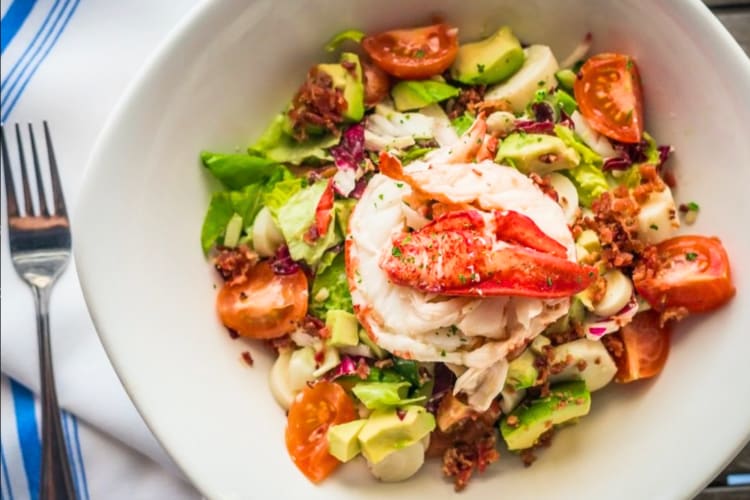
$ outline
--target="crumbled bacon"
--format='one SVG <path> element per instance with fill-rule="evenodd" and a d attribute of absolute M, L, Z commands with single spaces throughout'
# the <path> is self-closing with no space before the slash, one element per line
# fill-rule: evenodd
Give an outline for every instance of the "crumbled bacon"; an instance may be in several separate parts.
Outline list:
<path fill-rule="evenodd" d="M 266 340 L 265 343 L 278 355 L 282 350 L 286 349 L 290 349 L 294 347 L 294 344 L 289 335 L 288 334 L 281 337 Z"/>
<path fill-rule="evenodd" d="M 337 126 L 343 122 L 343 114 L 347 109 L 348 105 L 341 89 L 336 88 L 330 75 L 315 66 L 309 71 L 307 78 L 292 101 L 292 106 L 288 113 L 292 126 L 293 135 L 296 140 L 303 141 L 307 139 L 310 128 L 323 129 L 332 133 L 338 133 Z"/>
<path fill-rule="evenodd" d="M 450 119 L 454 119 L 462 115 L 467 112 L 474 114 L 479 106 L 483 104 L 484 94 L 487 86 L 481 85 L 462 88 L 458 96 L 447 101 L 446 110 Z"/>
<path fill-rule="evenodd" d="M 215 268 L 229 286 L 243 284 L 247 279 L 247 275 L 252 268 L 258 263 L 259 256 L 245 245 L 241 245 L 235 248 L 218 247 L 219 252 L 214 261 Z"/>
<path fill-rule="evenodd" d="M 554 201 L 558 203 L 558 194 L 556 190 L 552 186 L 549 181 L 549 177 L 542 178 L 541 176 L 533 172 L 529 174 L 529 178 L 537 185 L 542 192 Z"/>
<path fill-rule="evenodd" d="M 550 446 L 555 430 L 549 421 L 549 429 L 540 436 L 537 442 L 533 447 L 523 450 L 519 455 L 525 467 L 529 467 L 535 462 L 537 458 L 534 452 L 541 448 L 546 448 Z"/>
<path fill-rule="evenodd" d="M 242 358 L 249 366 L 253 366 L 254 364 L 254 360 L 250 352 L 245 350 L 242 354 Z"/>

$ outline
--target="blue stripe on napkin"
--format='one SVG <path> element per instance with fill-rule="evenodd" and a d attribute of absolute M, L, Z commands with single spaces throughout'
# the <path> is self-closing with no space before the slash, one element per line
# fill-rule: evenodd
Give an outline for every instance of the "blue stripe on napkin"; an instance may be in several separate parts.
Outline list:
<path fill-rule="evenodd" d="M 30 499 L 35 500 L 39 498 L 39 485 L 41 462 L 41 446 L 35 412 L 33 392 L 11 379 L 10 382 L 15 411 L 17 432 L 22 454 L 23 463 L 26 474 Z"/>
<path fill-rule="evenodd" d="M 79 489 L 79 495 L 86 500 L 89 500 L 89 494 L 85 466 L 82 455 L 79 433 L 78 418 L 71 414 L 71 418 L 73 422 L 74 430 L 74 438 L 76 446 L 76 451 L 77 461 L 79 465 L 78 470 L 82 480 L 83 485 L 83 489 Z"/>
<path fill-rule="evenodd" d="M 69 1 L 65 0 L 63 7 L 56 11 L 56 16 L 50 27 L 47 27 L 48 22 L 60 0 L 54 4 L 42 26 L 24 53 L 11 70 L 6 80 L 0 86 L 3 91 L 2 100 L 4 105 L 0 121 L 6 121 L 34 74 L 53 48 L 76 10 L 80 0 Z M 35 43 L 38 38 L 44 31 L 44 39 L 37 46 L 30 58 L 27 58 L 17 75 L 13 78 L 12 74 L 18 65 L 24 61 L 25 57 Z M 8 84 L 13 79 L 12 83 Z"/>
<path fill-rule="evenodd" d="M 0 442 L 0 465 L 2 468 L 2 483 L 5 487 L 1 489 L 2 493 L 2 498 L 5 499 L 6 497 L 6 490 L 7 492 L 7 498 L 10 500 L 14 498 L 6 461 L 4 450 Z"/>
<path fill-rule="evenodd" d="M 0 22 L 0 54 L 2 54 L 13 39 L 27 18 L 36 3 L 36 0 L 14 0 L 8 9 Z"/>

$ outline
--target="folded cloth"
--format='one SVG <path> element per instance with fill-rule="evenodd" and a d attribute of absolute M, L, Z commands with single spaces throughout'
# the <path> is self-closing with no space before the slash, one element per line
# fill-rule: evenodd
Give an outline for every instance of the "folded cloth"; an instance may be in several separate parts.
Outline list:
<path fill-rule="evenodd" d="M 1 43 L 2 58 L 1 121 L 6 124 L 49 121 L 68 207 L 75 206 L 85 164 L 104 121 L 144 61 L 198 0 L 172 0 L 163 3 L 146 0 L 81 2 L 77 0 L 2 0 Z M 72 260 L 70 266 L 56 285 L 51 298 L 51 326 L 53 355 L 60 404 L 69 413 L 64 416 L 72 456 L 75 460 L 79 486 L 88 484 L 92 498 L 192 498 L 198 494 L 180 478 L 177 470 L 150 433 L 121 386 L 103 350 L 87 312 Z M 1 336 L 2 400 L 2 498 L 36 498 L 34 484 L 38 484 L 38 449 L 30 445 L 40 424 L 32 394 L 38 393 L 39 383 L 34 308 L 31 292 L 13 269 L 6 246 L 0 252 L 0 287 L 2 294 Z M 6 207 L 3 198 L 0 241 L 7 246 Z M 11 158 L 15 157 L 15 140 L 9 140 Z"/>

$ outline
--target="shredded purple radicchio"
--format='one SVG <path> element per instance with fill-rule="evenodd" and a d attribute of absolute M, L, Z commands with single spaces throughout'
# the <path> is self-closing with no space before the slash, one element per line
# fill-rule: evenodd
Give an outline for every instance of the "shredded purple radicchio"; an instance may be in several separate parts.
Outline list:
<path fill-rule="evenodd" d="M 342 138 L 338 145 L 330 149 L 330 152 L 333 157 L 339 172 L 334 178 L 334 187 L 339 194 L 343 196 L 348 196 L 356 187 L 355 181 L 361 174 L 361 168 L 365 158 L 364 135 L 364 126 L 361 122 L 350 127 L 343 133 Z"/>
<path fill-rule="evenodd" d="M 290 255 L 287 245 L 282 245 L 277 251 L 271 263 L 271 267 L 274 273 L 278 275 L 286 275 L 293 274 L 300 269 L 299 263 L 293 260 Z"/>
<path fill-rule="evenodd" d="M 531 105 L 531 109 L 534 115 L 535 121 L 540 122 L 554 122 L 554 110 L 550 104 L 545 102 L 536 102 Z"/>
<path fill-rule="evenodd" d="M 443 398 L 450 392 L 453 390 L 453 386 L 455 385 L 456 377 L 454 373 L 442 363 L 436 363 L 435 366 L 433 391 L 431 396 L 426 403 L 427 410 L 434 414 Z"/>
<path fill-rule="evenodd" d="M 610 140 L 614 148 L 620 155 L 620 157 L 610 158 L 605 161 L 602 167 L 604 171 L 623 170 L 630 168 L 633 164 L 647 161 L 648 157 L 647 151 L 649 147 L 649 142 L 644 139 L 637 143 L 624 143 L 613 140 Z M 670 145 L 658 145 L 657 149 L 659 156 L 659 161 L 655 168 L 660 169 L 669 157 L 673 149 Z"/>
<path fill-rule="evenodd" d="M 361 177 L 356 183 L 354 188 L 350 194 L 349 192 L 349 197 L 359 200 L 363 194 L 366 188 L 369 181 L 369 177 Z"/>
<path fill-rule="evenodd" d="M 574 130 L 575 130 L 575 126 L 570 116 L 563 110 L 561 110 L 560 113 L 560 117 L 559 124 L 569 128 L 569 129 Z"/>
<path fill-rule="evenodd" d="M 356 375 L 362 379 L 366 379 L 369 374 L 370 368 L 366 358 L 359 356 L 344 355 L 341 359 L 340 364 L 326 375 L 326 379 L 332 381 L 344 376 Z"/>
<path fill-rule="evenodd" d="M 551 121 L 546 121 L 516 120 L 514 124 L 514 130 L 528 133 L 545 134 L 554 135 L 554 123 Z"/>

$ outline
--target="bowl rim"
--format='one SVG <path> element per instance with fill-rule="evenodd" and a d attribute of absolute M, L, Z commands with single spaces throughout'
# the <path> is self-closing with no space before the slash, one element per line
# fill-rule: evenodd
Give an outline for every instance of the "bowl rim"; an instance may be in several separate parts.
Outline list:
<path fill-rule="evenodd" d="M 91 179 L 93 171 L 103 168 L 106 163 L 108 144 L 116 138 L 116 131 L 133 103 L 138 101 L 139 95 L 151 87 L 156 71 L 191 35 L 202 22 L 221 7 L 223 0 L 201 0 L 189 10 L 165 36 L 136 72 L 106 119 L 96 139 L 83 171 L 83 179 L 73 218 L 78 220 L 96 189 Z M 210 490 L 201 478 L 173 447 L 163 441 L 151 420 L 150 415 L 139 403 L 137 392 L 128 379 L 127 371 L 121 368 L 121 361 L 109 342 L 96 309 L 97 299 L 87 265 L 80 256 L 83 237 L 75 237 L 73 241 L 75 265 L 88 310 L 99 338 L 120 382 L 151 433 L 180 471 L 201 494 L 210 498 Z M 750 59 L 736 40 L 702 0 L 683 0 L 672 8 L 674 13 L 692 26 L 700 27 L 703 42 L 709 50 L 724 50 L 732 61 L 731 70 L 739 85 L 746 84 L 750 89 Z M 750 441 L 750 422 L 743 438 L 734 448 L 728 448 L 731 453 L 702 478 L 688 479 L 675 484 L 674 494 L 691 498 L 702 491 L 733 459 Z M 79 226 L 73 223 L 74 233 L 83 233 L 84 229 L 75 229 Z"/>

